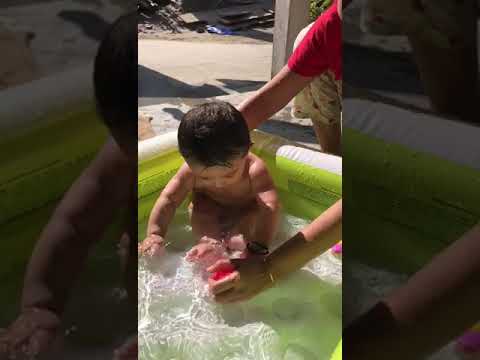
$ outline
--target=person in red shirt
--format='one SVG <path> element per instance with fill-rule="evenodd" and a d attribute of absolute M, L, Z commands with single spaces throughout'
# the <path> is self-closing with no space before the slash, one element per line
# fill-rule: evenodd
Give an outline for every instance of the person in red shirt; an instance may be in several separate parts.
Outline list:
<path fill-rule="evenodd" d="M 342 237 L 342 200 L 339 200 L 307 226 L 273 252 L 265 256 L 250 256 L 245 259 L 221 260 L 208 269 L 212 274 L 228 272 L 228 276 L 213 277 L 209 282 L 210 289 L 215 296 L 215 300 L 222 303 L 239 301 L 249 299 L 272 285 L 277 280 L 304 266 L 307 262 L 334 246 Z M 239 109 L 247 122 L 250 130 L 254 129 L 284 107 L 296 96 L 314 83 L 318 77 L 328 73 L 336 82 L 342 79 L 341 36 L 341 18 L 342 0 L 335 0 L 330 8 L 323 13 L 310 28 L 304 39 L 296 49 L 287 65 L 269 82 L 250 98 L 240 105 Z M 337 118 L 322 124 L 324 129 L 338 129 L 338 134 L 333 131 L 320 134 L 319 141 L 324 151 L 340 152 L 340 108 L 337 109 Z M 323 101 L 315 102 L 311 105 L 321 106 Z M 326 139 L 332 134 L 336 135 L 334 139 Z M 338 95 L 338 107 L 342 96 Z"/>
<path fill-rule="evenodd" d="M 309 31 L 303 38 L 302 42 L 298 45 L 288 62 L 288 68 L 299 75 L 306 77 L 313 77 L 318 76 L 325 72 L 330 71 L 333 73 L 335 80 L 340 80 L 342 77 L 342 33 L 341 12 L 339 12 L 338 5 L 342 1 L 334 0 L 331 6 L 312 24 L 308 27 Z"/>
<path fill-rule="evenodd" d="M 343 330 L 343 343 L 350 359 L 402 359 L 425 358 L 434 350 L 475 323 L 480 316 L 480 289 L 478 285 L 480 280 L 480 222 L 428 264 L 404 285 L 379 301 L 373 308 Z M 226 271 L 231 275 L 213 279 L 209 284 L 217 302 L 226 303 L 247 300 L 273 285 L 276 280 L 300 268 L 310 260 L 330 248 L 342 235 L 342 199 L 280 247 L 265 257 L 252 255 L 246 259 L 220 262 L 208 269 L 214 273 Z M 314 80 L 315 74 L 322 69 L 330 69 L 341 80 L 341 60 L 335 69 L 332 57 L 316 59 L 310 54 L 325 54 L 325 52 L 316 52 L 310 42 L 315 41 L 328 47 L 327 34 L 331 27 L 322 25 L 331 23 L 321 18 L 312 26 L 302 43 L 296 50 L 289 63 L 268 83 L 253 96 L 240 105 L 240 109 L 252 130 L 285 106 L 293 98 Z M 473 354 L 476 350 L 475 339 L 464 339 L 459 346 L 470 347 Z M 342 0 L 336 1 L 338 16 L 341 20 Z M 343 8 L 347 7 L 347 0 L 343 1 Z M 472 331 L 479 331 L 476 326 Z"/>
<path fill-rule="evenodd" d="M 285 67 L 268 83 L 254 95 L 241 104 L 239 109 L 246 119 L 250 129 L 254 129 L 262 122 L 266 120 L 283 108 L 295 97 L 294 114 L 297 117 L 312 119 L 314 129 L 323 151 L 339 155 L 341 151 L 341 126 L 340 122 L 341 114 L 342 47 L 342 0 L 334 0 L 332 4 L 310 27 L 299 35 L 299 39 L 303 37 Z"/>
<path fill-rule="evenodd" d="M 290 70 L 304 77 L 312 77 L 313 79 L 294 99 L 293 115 L 298 118 L 310 118 L 318 140 L 324 152 L 328 152 L 340 155 L 341 131 L 340 121 L 342 94 L 342 53 L 341 20 L 334 0 L 333 5 L 320 16 L 317 21 L 302 31 L 297 38 L 294 52 L 288 63 Z"/>

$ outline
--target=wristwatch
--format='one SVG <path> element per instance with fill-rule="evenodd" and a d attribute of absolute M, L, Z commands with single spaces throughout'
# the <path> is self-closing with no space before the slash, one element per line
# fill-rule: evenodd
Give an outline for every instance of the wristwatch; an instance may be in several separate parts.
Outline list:
<path fill-rule="evenodd" d="M 257 255 L 267 255 L 269 254 L 269 250 L 266 246 L 255 241 L 253 241 L 247 243 L 247 248 L 250 253 Z"/>

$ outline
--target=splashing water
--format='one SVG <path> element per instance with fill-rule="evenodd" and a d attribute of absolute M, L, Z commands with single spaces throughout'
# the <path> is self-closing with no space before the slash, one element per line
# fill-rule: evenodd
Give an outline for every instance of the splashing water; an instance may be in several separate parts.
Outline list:
<path fill-rule="evenodd" d="M 143 360 L 227 360 L 328 359 L 341 334 L 341 295 L 339 287 L 341 283 L 341 261 L 327 253 L 314 260 L 300 272 L 273 288 L 246 302 L 229 305 L 221 305 L 214 302 L 208 292 L 205 280 L 193 265 L 184 260 L 185 249 L 170 251 L 154 271 L 149 270 L 144 262 L 140 262 L 138 277 L 139 358 Z M 284 240 L 306 225 L 307 221 L 286 215 L 280 238 Z M 173 243 L 178 239 L 191 239 L 191 228 L 177 222 L 177 226 L 169 230 L 169 240 Z M 297 294 L 311 293 L 299 298 Z"/>

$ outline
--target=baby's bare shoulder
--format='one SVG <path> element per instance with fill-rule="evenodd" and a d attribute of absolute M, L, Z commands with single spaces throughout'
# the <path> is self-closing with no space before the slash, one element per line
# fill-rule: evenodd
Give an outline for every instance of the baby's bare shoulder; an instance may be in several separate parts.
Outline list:
<path fill-rule="evenodd" d="M 185 161 L 180 167 L 178 171 L 177 170 L 177 175 L 184 177 L 192 177 L 193 175 L 193 173 L 191 169 Z"/>
<path fill-rule="evenodd" d="M 262 159 L 255 155 L 251 153 L 250 152 L 248 156 L 249 166 L 249 175 L 251 180 L 260 180 L 266 178 L 270 178 L 270 175 L 267 167 L 265 162 Z"/>
<path fill-rule="evenodd" d="M 193 184 L 194 180 L 194 175 L 191 169 L 186 162 L 179 169 L 173 179 L 180 182 L 185 186 L 189 188 L 194 185 Z"/>

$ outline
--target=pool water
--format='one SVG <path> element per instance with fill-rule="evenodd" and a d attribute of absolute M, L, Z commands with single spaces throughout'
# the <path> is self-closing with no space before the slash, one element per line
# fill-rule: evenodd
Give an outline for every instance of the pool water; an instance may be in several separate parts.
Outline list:
<path fill-rule="evenodd" d="M 251 300 L 235 304 L 224 305 L 216 304 L 211 298 L 206 287 L 206 282 L 193 266 L 184 260 L 185 253 L 194 243 L 186 211 L 179 211 L 171 227 L 166 240 L 172 243 L 168 248 L 168 254 L 156 263 L 147 265 L 142 259 L 139 264 L 138 283 L 139 358 L 143 360 L 168 360 L 172 359 L 193 360 L 256 360 L 297 359 L 314 360 L 329 359 L 340 337 L 342 313 L 341 293 L 342 262 L 328 252 L 312 261 L 307 266 Z M 278 241 L 284 240 L 306 225 L 307 221 L 285 214 Z M 145 231 L 145 223 L 139 223 L 139 237 L 143 238 Z"/>
<path fill-rule="evenodd" d="M 344 280 L 349 283 L 344 295 L 344 324 L 347 324 L 357 316 L 368 310 L 380 299 L 394 289 L 404 284 L 408 280 L 408 276 L 387 271 L 371 267 L 364 264 L 349 260 L 344 268 Z M 454 343 L 452 342 L 428 358 L 428 360 L 462 360 L 454 351 Z"/>

